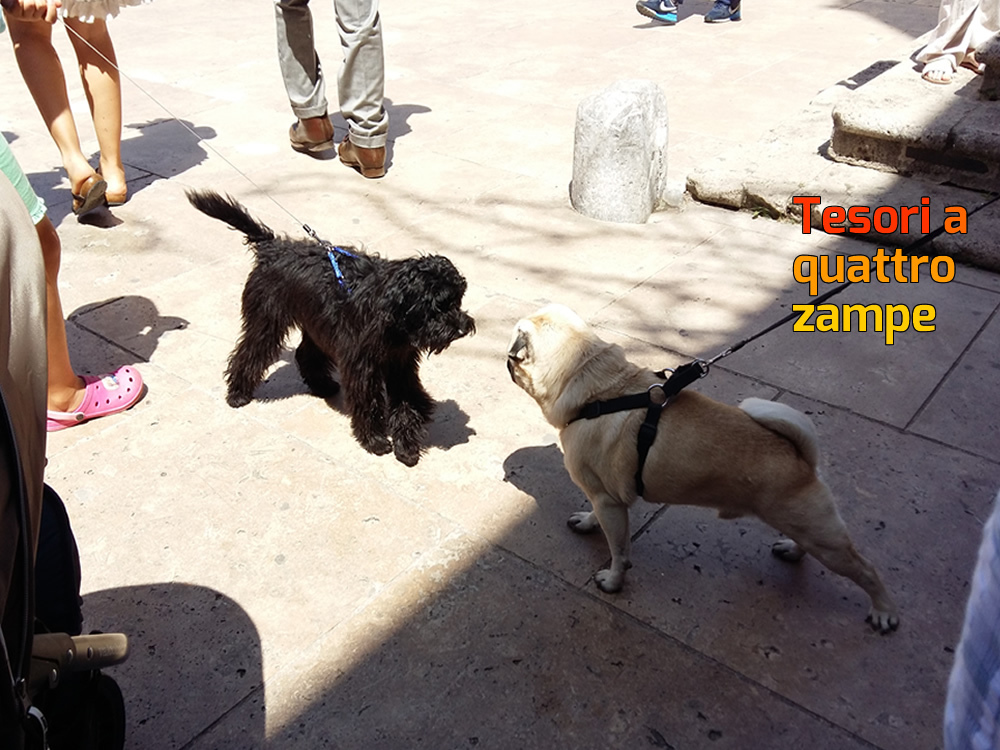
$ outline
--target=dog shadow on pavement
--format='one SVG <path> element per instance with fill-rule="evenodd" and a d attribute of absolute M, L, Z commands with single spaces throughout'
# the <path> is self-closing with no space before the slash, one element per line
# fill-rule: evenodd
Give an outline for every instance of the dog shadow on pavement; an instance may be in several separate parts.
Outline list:
<path fill-rule="evenodd" d="M 503 464 L 504 470 L 504 480 L 536 500 L 540 507 L 557 509 L 561 512 L 569 513 L 584 509 L 589 510 L 589 503 L 583 493 L 573 482 L 564 466 L 562 452 L 556 444 L 552 443 L 544 446 L 534 446 L 517 449 L 506 458 Z"/>
<path fill-rule="evenodd" d="M 469 426 L 470 416 L 461 409 L 457 402 L 450 400 L 436 401 L 434 416 L 428 428 L 428 435 L 425 445 L 447 451 L 455 446 L 468 443 L 476 431 Z M 282 355 L 280 364 L 273 368 L 267 377 L 255 391 L 254 400 L 261 401 L 278 401 L 301 395 L 312 395 L 300 375 L 294 360 L 294 351 L 286 351 Z M 345 417 L 349 416 L 344 404 L 342 395 L 338 394 L 325 400 L 329 407 Z"/>
<path fill-rule="evenodd" d="M 267 376 L 257 388 L 254 394 L 254 401 L 270 402 L 284 400 L 299 395 L 312 395 L 300 375 L 294 360 L 294 351 L 288 350 L 283 352 L 278 363 L 272 367 Z M 343 413 L 340 395 L 326 400 L 328 405 L 335 410 Z"/>
<path fill-rule="evenodd" d="M 450 400 L 436 402 L 435 412 L 430 426 L 426 445 L 446 451 L 455 446 L 468 443 L 471 436 L 476 435 L 476 431 L 469 426 L 469 415 L 461 409 L 457 402 Z"/>

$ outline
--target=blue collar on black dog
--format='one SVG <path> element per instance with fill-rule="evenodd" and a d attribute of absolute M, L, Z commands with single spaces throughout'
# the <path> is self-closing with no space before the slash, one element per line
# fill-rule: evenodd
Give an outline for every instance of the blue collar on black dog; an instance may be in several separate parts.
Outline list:
<path fill-rule="evenodd" d="M 341 247 L 333 246 L 328 246 L 328 257 L 335 272 L 337 279 L 341 286 L 345 286 L 343 274 L 341 270 L 336 255 L 340 254 L 352 257 L 358 257 Z"/>

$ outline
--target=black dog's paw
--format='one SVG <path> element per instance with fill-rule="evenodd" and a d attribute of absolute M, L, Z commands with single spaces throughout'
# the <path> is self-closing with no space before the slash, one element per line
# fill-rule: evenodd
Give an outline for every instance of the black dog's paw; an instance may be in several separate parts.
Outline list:
<path fill-rule="evenodd" d="M 240 393 L 231 392 L 227 394 L 226 400 L 229 406 L 233 408 L 239 408 L 248 404 L 252 400 L 252 396 Z"/>
<path fill-rule="evenodd" d="M 409 467 L 415 466 L 419 461 L 421 454 L 419 446 L 407 446 L 397 442 L 394 446 L 394 453 L 397 460 Z"/>
<path fill-rule="evenodd" d="M 359 436 L 358 441 L 365 450 L 375 455 L 383 455 L 387 454 L 393 450 L 392 444 L 386 436 L 375 436 L 364 438 Z"/>

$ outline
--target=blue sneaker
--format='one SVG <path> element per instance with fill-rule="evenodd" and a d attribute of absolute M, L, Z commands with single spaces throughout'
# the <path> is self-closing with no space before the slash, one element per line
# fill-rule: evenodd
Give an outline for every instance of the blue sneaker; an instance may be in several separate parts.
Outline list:
<path fill-rule="evenodd" d="M 728 21 L 741 21 L 741 5 L 740 0 L 716 0 L 711 10 L 704 17 L 705 23 L 714 23 Z"/>
<path fill-rule="evenodd" d="M 638 0 L 636 3 L 636 9 L 642 15 L 669 25 L 674 25 L 677 21 L 677 6 L 670 0 Z"/>

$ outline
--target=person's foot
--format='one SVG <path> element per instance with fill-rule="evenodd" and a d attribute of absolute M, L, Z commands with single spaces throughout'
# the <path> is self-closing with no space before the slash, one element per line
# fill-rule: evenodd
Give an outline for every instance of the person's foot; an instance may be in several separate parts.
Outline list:
<path fill-rule="evenodd" d="M 75 408 L 64 410 L 47 409 L 47 432 L 59 431 L 93 419 L 125 411 L 135 405 L 144 395 L 146 390 L 140 375 L 133 367 L 124 366 L 114 372 L 97 377 L 91 376 L 83 376 L 84 388 L 84 396 Z"/>
<path fill-rule="evenodd" d="M 925 64 L 921 75 L 922 79 L 930 83 L 942 85 L 951 83 L 953 71 L 949 60 L 943 57 L 932 60 Z"/>
<path fill-rule="evenodd" d="M 729 21 L 737 22 L 741 20 L 741 4 L 740 0 L 716 0 L 711 10 L 703 18 L 706 23 L 715 23 Z"/>
<path fill-rule="evenodd" d="M 312 155 L 317 155 L 335 148 L 333 125 L 327 116 L 323 116 L 299 119 L 289 128 L 289 138 L 291 147 L 297 152 Z"/>
<path fill-rule="evenodd" d="M 102 164 L 98 172 L 107 183 L 107 188 L 105 192 L 105 203 L 110 207 L 120 206 L 127 202 L 128 198 L 128 194 L 126 178 L 123 165 L 106 165 Z"/>
<path fill-rule="evenodd" d="M 86 383 L 82 377 L 76 376 L 75 387 L 49 387 L 47 395 L 47 409 L 51 411 L 70 412 L 77 410 L 81 405 L 86 394 Z"/>
<path fill-rule="evenodd" d="M 670 0 L 638 0 L 636 3 L 636 10 L 642 15 L 669 25 L 674 25 L 677 21 L 677 6 Z"/>
<path fill-rule="evenodd" d="M 86 214 L 103 205 L 107 184 L 97 173 L 92 173 L 79 183 L 72 184 L 72 207 L 73 213 L 79 216 Z"/>
<path fill-rule="evenodd" d="M 358 170 L 365 178 L 375 178 L 382 177 L 385 173 L 386 147 L 367 148 L 355 145 L 347 136 L 338 148 L 338 154 L 342 163 Z"/>

